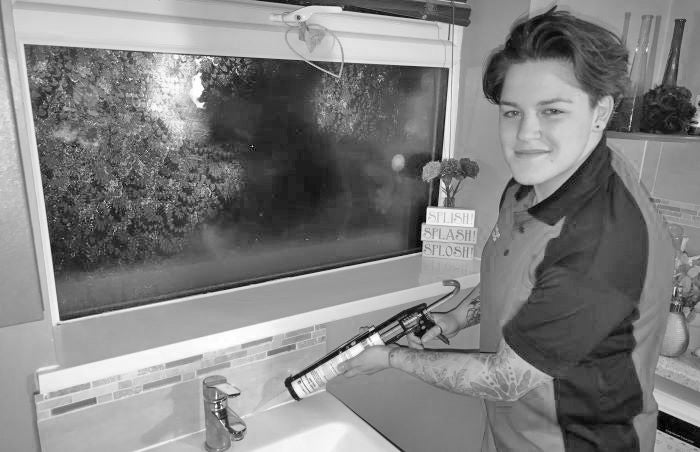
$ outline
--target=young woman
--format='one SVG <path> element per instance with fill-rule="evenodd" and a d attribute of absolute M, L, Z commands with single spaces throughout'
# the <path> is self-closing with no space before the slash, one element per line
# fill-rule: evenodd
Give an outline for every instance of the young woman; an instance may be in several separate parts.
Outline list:
<path fill-rule="evenodd" d="M 513 176 L 502 194 L 498 221 L 482 253 L 480 298 L 466 300 L 449 313 L 435 315 L 437 325 L 421 339 L 411 337 L 409 347 L 372 347 L 344 364 L 345 375 L 369 374 L 392 366 L 448 391 L 485 399 L 488 421 L 482 449 L 505 451 L 653 451 L 656 426 L 657 407 L 652 394 L 655 368 L 668 309 L 673 260 L 669 234 L 645 191 L 623 159 L 606 145 L 604 130 L 627 83 L 627 51 L 616 36 L 606 29 L 563 12 L 550 11 L 515 25 L 502 48 L 490 56 L 483 78 L 484 93 L 500 110 L 499 131 L 503 154 Z M 481 354 L 423 350 L 423 344 L 441 332 L 449 337 L 468 326 L 481 320 Z"/>

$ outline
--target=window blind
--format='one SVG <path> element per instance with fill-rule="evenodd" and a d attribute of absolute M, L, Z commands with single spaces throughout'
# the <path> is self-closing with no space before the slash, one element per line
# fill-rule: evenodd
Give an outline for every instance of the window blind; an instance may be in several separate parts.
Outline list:
<path fill-rule="evenodd" d="M 353 11 L 418 19 L 453 24 L 465 27 L 470 24 L 471 8 L 467 5 L 466 0 L 346 0 L 261 0 L 268 2 L 290 4 L 304 6 L 316 5 L 341 6 L 346 11 Z"/>

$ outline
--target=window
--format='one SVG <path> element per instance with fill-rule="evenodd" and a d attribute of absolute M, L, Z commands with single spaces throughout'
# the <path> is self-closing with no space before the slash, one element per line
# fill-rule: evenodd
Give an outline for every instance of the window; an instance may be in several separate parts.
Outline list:
<path fill-rule="evenodd" d="M 379 21 L 354 14 L 349 23 L 327 24 L 347 48 L 342 77 L 338 80 L 297 59 L 287 48 L 284 37 L 298 34 L 265 22 L 274 6 L 242 3 L 211 2 L 209 11 L 201 12 L 195 1 L 167 3 L 167 11 L 117 9 L 55 8 L 40 15 L 31 8 L 16 10 L 18 42 L 24 55 L 34 141 L 34 172 L 40 180 L 45 255 L 51 278 L 54 319 L 66 320 L 205 293 L 278 278 L 419 251 L 419 228 L 426 205 L 438 195 L 419 178 L 422 164 L 441 155 L 449 90 L 447 62 L 435 63 L 434 45 L 445 46 L 439 38 L 397 41 L 395 36 L 350 34 L 361 22 L 366 30 L 388 33 Z M 341 69 L 336 42 L 328 37 L 317 62 L 334 71 Z M 445 27 L 422 23 L 423 32 L 433 36 Z M 362 53 L 360 43 L 371 39 L 377 49 Z M 106 33 L 94 34 L 101 20 L 111 25 Z M 396 24 L 400 33 L 409 21 L 381 19 Z M 246 23 L 221 21 L 221 17 L 245 18 Z M 220 40 L 239 42 L 225 47 Z M 409 48 L 391 52 L 398 45 Z"/>

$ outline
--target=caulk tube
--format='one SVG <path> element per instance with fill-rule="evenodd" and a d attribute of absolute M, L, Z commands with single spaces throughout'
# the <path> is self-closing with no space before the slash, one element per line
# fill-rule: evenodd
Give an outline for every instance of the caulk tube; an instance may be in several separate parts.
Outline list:
<path fill-rule="evenodd" d="M 339 374 L 338 365 L 358 355 L 368 347 L 378 345 L 386 345 L 395 342 L 409 332 L 417 321 L 417 317 L 426 307 L 425 303 L 402 311 L 379 325 L 357 335 L 323 357 L 302 371 L 285 379 L 285 385 L 294 399 L 298 401 L 313 394 L 324 386 L 330 380 Z"/>
<path fill-rule="evenodd" d="M 326 383 L 340 374 L 338 368 L 339 364 L 352 358 L 358 355 L 368 347 L 378 345 L 385 345 L 379 333 L 373 329 L 359 335 L 327 355 L 323 358 L 297 374 L 289 377 L 285 380 L 285 385 L 292 396 L 297 401 L 312 395 L 317 391 L 324 387 Z"/>

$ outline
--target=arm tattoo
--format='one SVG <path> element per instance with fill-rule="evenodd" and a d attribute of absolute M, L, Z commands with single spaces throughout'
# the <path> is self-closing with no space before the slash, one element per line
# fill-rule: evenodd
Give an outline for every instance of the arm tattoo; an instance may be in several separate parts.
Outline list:
<path fill-rule="evenodd" d="M 495 401 L 515 401 L 534 388 L 553 379 L 523 360 L 502 340 L 497 354 L 447 352 L 409 349 L 404 347 L 392 349 L 389 356 L 390 365 L 412 375 L 432 385 L 455 393 L 488 399 Z"/>
<path fill-rule="evenodd" d="M 466 328 L 480 323 L 480 310 L 481 306 L 480 297 L 476 297 L 470 304 L 466 314 L 466 322 L 464 327 Z"/>

